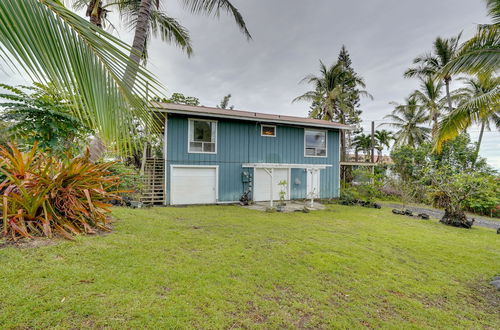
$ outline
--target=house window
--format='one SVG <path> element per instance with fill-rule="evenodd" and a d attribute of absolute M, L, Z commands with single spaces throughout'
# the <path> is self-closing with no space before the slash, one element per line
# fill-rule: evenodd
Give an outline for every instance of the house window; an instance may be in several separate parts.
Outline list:
<path fill-rule="evenodd" d="M 276 137 L 276 126 L 270 125 L 261 125 L 261 136 L 272 137 Z"/>
<path fill-rule="evenodd" d="M 305 138 L 304 136 L 305 144 L 305 157 L 327 157 L 327 132 L 322 130 L 304 130 Z"/>
<path fill-rule="evenodd" d="M 194 119 L 189 119 L 189 143 L 188 152 L 193 153 L 216 153 L 216 144 L 217 122 L 215 121 L 202 120 Z"/>

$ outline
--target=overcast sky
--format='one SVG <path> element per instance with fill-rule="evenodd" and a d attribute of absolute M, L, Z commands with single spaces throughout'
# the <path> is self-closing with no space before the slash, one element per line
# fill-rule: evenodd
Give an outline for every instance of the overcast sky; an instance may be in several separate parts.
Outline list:
<path fill-rule="evenodd" d="M 193 42 L 194 54 L 190 59 L 174 46 L 155 40 L 150 43 L 148 67 L 166 87 L 168 93 L 181 92 L 186 95 L 198 97 L 203 105 L 214 106 L 228 93 L 232 94 L 231 104 L 237 109 L 301 116 L 307 115 L 309 105 L 305 103 L 291 103 L 292 99 L 308 90 L 308 86 L 297 84 L 306 74 L 318 72 L 319 58 L 329 65 L 336 61 L 340 47 L 344 44 L 350 53 L 354 69 L 365 79 L 368 91 L 374 96 L 374 100 L 364 100 L 362 106 L 365 132 L 371 119 L 380 124 L 382 117 L 391 111 L 390 101 L 401 101 L 418 86 L 418 81 L 405 79 L 401 76 L 414 57 L 430 49 L 433 41 L 437 36 L 450 37 L 462 31 L 465 38 L 472 35 L 478 23 L 489 22 L 482 0 L 236 0 L 231 0 L 244 17 L 253 39 L 248 42 L 229 15 L 222 15 L 219 19 L 191 14 L 183 9 L 179 0 L 162 0 L 169 15 L 175 17 L 190 31 Z M 500 132 L 490 132 L 485 134 L 481 155 L 488 157 L 489 163 L 500 169 Z M 112 22 L 117 24 L 119 36 L 126 41 L 131 42 L 131 35 L 111 15 Z M 6 81 L 16 83 L 18 78 L 10 76 Z M 473 139 L 478 135 L 474 127 L 471 133 Z"/>

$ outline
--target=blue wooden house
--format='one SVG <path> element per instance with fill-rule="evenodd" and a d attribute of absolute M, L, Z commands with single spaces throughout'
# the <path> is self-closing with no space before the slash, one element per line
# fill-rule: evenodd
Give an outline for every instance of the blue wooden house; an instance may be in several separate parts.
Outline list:
<path fill-rule="evenodd" d="M 169 205 L 228 203 L 238 202 L 243 195 L 247 195 L 250 200 L 259 201 L 278 200 L 284 193 L 285 199 L 332 198 L 339 196 L 340 182 L 340 130 L 351 128 L 346 125 L 315 119 L 224 109 L 163 103 L 156 103 L 157 109 L 164 121 L 164 159 L 148 160 L 146 167 L 146 174 L 155 185 L 150 191 L 151 201 Z"/>

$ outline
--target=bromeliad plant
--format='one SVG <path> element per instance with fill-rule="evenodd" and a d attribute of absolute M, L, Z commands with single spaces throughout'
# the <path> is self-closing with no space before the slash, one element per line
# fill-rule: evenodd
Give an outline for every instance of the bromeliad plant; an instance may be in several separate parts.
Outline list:
<path fill-rule="evenodd" d="M 70 239 L 75 235 L 86 233 L 94 233 L 98 230 L 109 230 L 107 215 L 110 211 L 108 201 L 118 198 L 116 188 L 120 182 L 119 177 L 112 175 L 108 170 L 113 163 L 102 163 L 98 164 L 90 162 L 87 154 L 76 158 L 59 159 L 38 151 L 36 145 L 28 152 L 21 152 L 13 143 L 7 148 L 0 146 L 0 171 L 6 178 L 0 185 L 0 212 L 2 220 L 0 224 L 1 235 L 8 239 L 31 238 L 38 236 L 52 237 L 57 235 Z"/>

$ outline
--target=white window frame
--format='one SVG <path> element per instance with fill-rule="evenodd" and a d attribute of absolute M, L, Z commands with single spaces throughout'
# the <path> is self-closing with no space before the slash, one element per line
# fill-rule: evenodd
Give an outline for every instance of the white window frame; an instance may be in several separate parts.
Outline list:
<path fill-rule="evenodd" d="M 216 120 L 201 119 L 195 118 L 189 118 L 188 121 L 188 139 L 187 143 L 188 153 L 212 154 L 217 154 L 217 144 L 218 138 L 217 140 L 218 126 L 218 121 Z M 201 121 L 210 122 L 214 124 L 215 124 L 215 131 L 214 142 L 209 142 L 215 144 L 215 151 L 211 152 L 201 151 L 191 151 L 190 144 L 192 142 L 198 142 L 196 141 L 191 141 L 192 126 L 192 122 L 194 122 L 195 121 Z M 206 142 L 201 142 L 202 144 L 202 150 L 203 148 L 203 143 L 208 143 Z"/>
<path fill-rule="evenodd" d="M 276 125 L 273 125 L 261 124 L 261 136 L 266 137 L 276 137 L 277 135 L 277 129 Z M 274 135 L 267 135 L 263 134 L 263 131 L 264 127 L 270 127 L 274 128 Z"/>
<path fill-rule="evenodd" d="M 316 129 L 304 129 L 304 157 L 313 158 L 327 158 L 328 156 L 328 130 Z M 309 131 L 314 131 L 325 132 L 325 154 L 324 156 L 312 155 L 307 155 L 306 152 L 307 147 L 306 140 L 306 132 Z"/>

